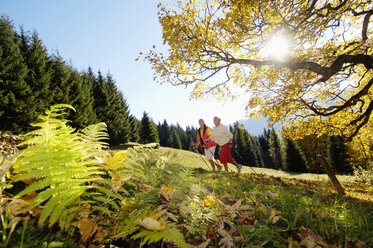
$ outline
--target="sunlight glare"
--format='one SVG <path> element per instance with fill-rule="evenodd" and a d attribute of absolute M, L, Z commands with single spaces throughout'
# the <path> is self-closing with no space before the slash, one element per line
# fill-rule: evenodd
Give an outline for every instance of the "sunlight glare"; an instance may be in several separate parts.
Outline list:
<path fill-rule="evenodd" d="M 266 54 L 268 58 L 273 59 L 281 60 L 285 58 L 288 52 L 289 47 L 288 46 L 288 42 L 286 38 L 283 36 L 277 35 L 273 37 L 272 38 L 268 43 L 265 48 L 265 54 Z"/>

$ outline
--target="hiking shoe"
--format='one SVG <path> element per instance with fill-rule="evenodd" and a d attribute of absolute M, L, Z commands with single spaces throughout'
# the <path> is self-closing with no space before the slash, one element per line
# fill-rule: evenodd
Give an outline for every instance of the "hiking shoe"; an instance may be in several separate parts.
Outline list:
<path fill-rule="evenodd" d="M 240 163 L 237 169 L 238 173 L 241 173 L 242 167 L 242 165 Z"/>

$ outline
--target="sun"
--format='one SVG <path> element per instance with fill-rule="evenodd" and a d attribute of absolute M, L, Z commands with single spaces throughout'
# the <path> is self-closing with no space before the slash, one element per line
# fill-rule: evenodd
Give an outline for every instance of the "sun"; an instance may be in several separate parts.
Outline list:
<path fill-rule="evenodd" d="M 270 59 L 282 60 L 285 59 L 289 51 L 289 43 L 285 36 L 280 35 L 276 35 L 271 38 L 265 46 L 264 50 L 264 54 Z"/>

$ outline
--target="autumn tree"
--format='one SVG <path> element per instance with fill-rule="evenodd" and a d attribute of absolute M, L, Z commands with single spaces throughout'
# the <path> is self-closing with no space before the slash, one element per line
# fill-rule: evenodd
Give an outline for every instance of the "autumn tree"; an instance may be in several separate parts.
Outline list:
<path fill-rule="evenodd" d="M 158 17 L 163 29 L 163 40 L 168 49 L 166 53 L 152 49 L 142 57 L 150 62 L 155 72 L 155 77 L 158 82 L 193 87 L 192 97 L 199 98 L 209 93 L 220 98 L 234 97 L 239 92 L 246 92 L 251 97 L 246 109 L 253 117 L 266 116 L 270 122 L 282 124 L 285 128 L 282 133 L 283 137 L 299 138 L 305 135 L 318 134 L 338 135 L 353 141 L 370 126 L 372 121 L 370 117 L 373 109 L 373 55 L 372 23 L 373 5 L 371 0 L 359 0 L 355 1 L 339 0 L 331 1 L 309 0 L 291 1 L 293 0 L 255 1 L 242 0 L 202 1 L 176 1 L 173 5 L 159 3 Z M 365 150 L 369 150 L 373 142 L 369 140 L 364 145 Z"/>

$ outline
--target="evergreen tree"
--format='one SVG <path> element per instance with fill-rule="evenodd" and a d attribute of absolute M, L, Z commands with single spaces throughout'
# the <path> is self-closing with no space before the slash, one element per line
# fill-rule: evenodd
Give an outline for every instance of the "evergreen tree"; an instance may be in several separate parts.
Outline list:
<path fill-rule="evenodd" d="M 71 104 L 70 97 L 71 85 L 69 85 L 69 80 L 71 72 L 70 69 L 63 60 L 58 53 L 57 54 L 52 56 L 51 63 L 52 74 L 51 81 L 51 93 L 53 98 L 52 99 L 51 105 L 56 104 L 62 103 Z"/>
<path fill-rule="evenodd" d="M 129 117 L 129 141 L 134 142 L 138 142 L 140 138 L 139 134 L 140 124 L 138 120 L 137 120 L 135 116 L 131 115 Z"/>
<path fill-rule="evenodd" d="M 233 144 L 233 154 L 235 155 L 235 159 L 238 163 L 247 165 L 251 166 L 253 165 L 254 155 L 250 150 L 247 141 L 247 137 L 248 138 L 242 125 L 235 123 L 232 131 L 234 131 Z"/>
<path fill-rule="evenodd" d="M 323 136 L 319 137 L 316 134 L 312 135 L 305 136 L 301 139 L 296 141 L 305 155 L 310 172 L 315 173 L 323 173 L 323 171 L 319 164 L 317 160 L 317 155 L 319 154 L 323 154 L 327 149 L 327 140 L 326 136 Z"/>
<path fill-rule="evenodd" d="M 158 125 L 159 141 L 160 139 L 160 146 L 167 147 L 171 147 L 170 140 L 171 135 L 171 131 L 170 127 L 165 119 L 164 122 L 162 124 Z"/>
<path fill-rule="evenodd" d="M 307 163 L 302 151 L 301 150 L 298 145 L 294 140 L 288 139 L 284 139 L 282 143 L 283 157 L 282 156 L 283 162 L 283 166 L 286 171 L 291 172 L 295 172 L 300 173 L 307 172 Z"/>
<path fill-rule="evenodd" d="M 152 120 L 151 120 L 146 112 L 144 112 L 141 120 L 140 133 L 140 143 L 142 143 L 143 144 L 156 142 L 157 143 L 159 142 L 159 138 L 156 126 Z"/>
<path fill-rule="evenodd" d="M 189 146 L 187 137 L 186 133 L 182 127 L 177 123 L 175 128 L 176 128 L 177 135 L 178 135 L 181 142 L 182 148 L 184 150 L 188 150 L 188 146 Z"/>
<path fill-rule="evenodd" d="M 274 169 L 281 170 L 279 169 L 283 169 L 282 161 L 281 150 L 280 141 L 275 131 L 272 129 L 269 134 L 269 153 L 271 158 L 272 158 L 274 165 Z"/>
<path fill-rule="evenodd" d="M 197 131 L 198 133 L 197 129 L 193 128 L 194 127 L 187 126 L 186 129 L 186 133 L 188 140 L 188 149 L 189 151 L 193 151 L 193 145 L 196 143 L 197 139 Z"/>
<path fill-rule="evenodd" d="M 253 135 L 248 133 L 249 139 L 249 146 L 251 147 L 255 157 L 255 161 L 256 167 L 264 167 L 263 154 L 263 152 L 259 143 L 259 141 L 257 137 L 253 136 Z"/>
<path fill-rule="evenodd" d="M 35 117 L 35 106 L 32 104 L 34 100 L 30 86 L 24 81 L 27 74 L 27 68 L 24 63 L 20 48 L 18 36 L 9 20 L 5 16 L 1 16 L 0 19 L 0 97 L 0 130 L 9 130 L 15 132 L 27 131 L 30 128 L 29 123 L 33 121 Z"/>
<path fill-rule="evenodd" d="M 94 84 L 86 74 L 80 75 L 77 71 L 70 68 L 70 76 L 67 83 L 69 85 L 70 91 L 68 102 L 74 107 L 76 111 L 70 112 L 69 118 L 72 122 L 72 126 L 76 128 L 81 129 L 87 126 L 96 122 L 96 113 L 94 112 L 93 105 L 94 101 L 92 88 Z"/>
<path fill-rule="evenodd" d="M 274 168 L 274 163 L 270 155 L 269 148 L 269 135 L 270 131 L 265 129 L 264 128 L 264 133 L 258 137 L 258 139 L 262 152 L 264 167 L 269 168 Z"/>
<path fill-rule="evenodd" d="M 25 80 L 31 89 L 34 100 L 32 104 L 36 107 L 33 118 L 33 122 L 36 121 L 38 116 L 45 113 L 43 112 L 48 109 L 52 100 L 52 94 L 50 94 L 51 88 L 50 88 L 52 72 L 50 65 L 50 59 L 47 53 L 47 50 L 42 43 L 38 36 L 38 32 L 34 31 L 31 38 L 26 35 L 25 31 L 21 27 L 20 40 L 20 49 L 26 65 L 27 65 L 28 71 Z"/>
<path fill-rule="evenodd" d="M 128 106 L 121 92 L 117 88 L 113 79 L 111 75 L 107 75 L 105 79 L 100 72 L 98 72 L 98 75 L 94 83 L 93 91 L 94 93 L 94 106 L 98 120 L 107 124 L 108 132 L 110 139 L 109 144 L 116 145 L 121 143 L 125 143 L 129 141 L 129 133 L 130 129 L 129 124 L 129 115 Z"/>
<path fill-rule="evenodd" d="M 352 172 L 352 169 L 348 162 L 347 149 L 347 147 L 342 137 L 340 136 L 329 136 L 327 140 L 327 161 L 330 166 L 336 173 L 343 174 L 348 174 Z"/>
<path fill-rule="evenodd" d="M 180 139 L 176 128 L 172 128 L 171 132 L 170 143 L 171 147 L 174 148 L 178 149 L 182 149 L 182 144 Z"/>

